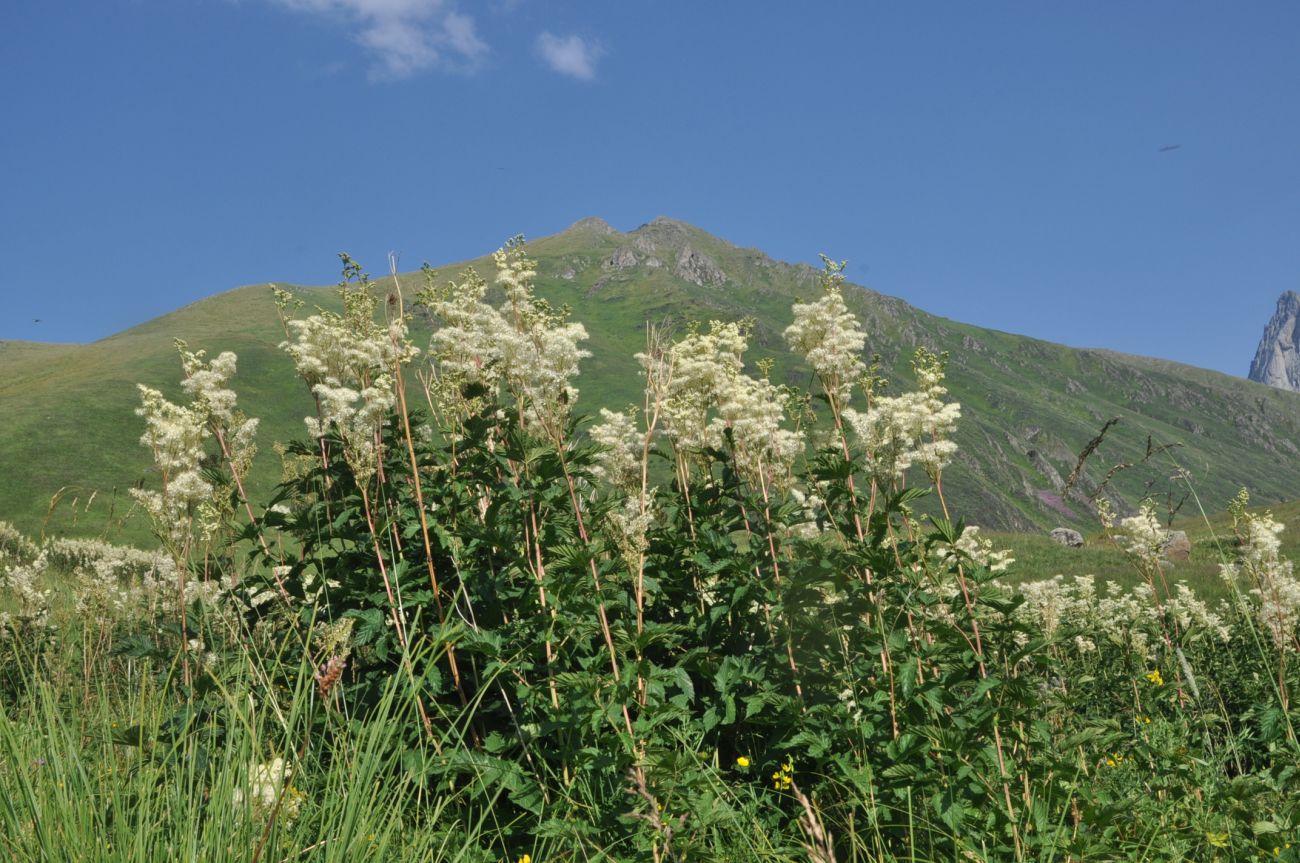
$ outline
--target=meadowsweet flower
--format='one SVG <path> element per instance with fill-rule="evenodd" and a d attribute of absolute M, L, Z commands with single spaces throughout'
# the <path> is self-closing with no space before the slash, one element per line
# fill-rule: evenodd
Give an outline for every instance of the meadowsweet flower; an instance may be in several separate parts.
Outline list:
<path fill-rule="evenodd" d="M 1154 647 L 1162 638 L 1162 613 L 1150 600 L 1150 588 L 1143 584 L 1127 589 L 1108 581 L 1100 595 L 1093 576 L 1077 576 L 1069 582 L 1059 575 L 1054 578 L 1023 583 L 1014 587 L 1026 599 L 1016 615 L 1036 623 L 1049 638 L 1063 626 L 1076 631 L 1075 646 L 1081 654 L 1098 649 L 1098 643 L 1118 645 L 1147 660 L 1152 656 Z M 1180 582 L 1173 584 L 1173 594 L 1164 602 L 1163 611 L 1173 616 L 1180 628 L 1180 637 L 1190 642 L 1226 642 L 1230 635 L 1223 607 L 1212 608 L 1197 597 L 1189 586 Z"/>
<path fill-rule="evenodd" d="M 1118 539 L 1121 547 L 1141 565 L 1148 568 L 1158 567 L 1164 555 L 1165 538 L 1167 534 L 1151 506 L 1143 503 L 1136 515 L 1121 520 Z"/>
<path fill-rule="evenodd" d="M 952 545 L 937 544 L 932 552 L 945 566 L 954 566 L 963 559 L 967 559 L 995 573 L 1006 571 L 1014 561 L 1009 550 L 995 550 L 991 541 L 978 535 L 980 528 L 976 526 L 966 526 L 961 535 Z"/>
<path fill-rule="evenodd" d="M 803 433 L 782 427 L 786 416 L 784 394 L 766 378 L 754 378 L 743 374 L 743 355 L 748 345 L 745 327 L 740 324 L 713 321 L 706 332 L 693 331 L 672 346 L 666 359 L 654 360 L 640 354 L 647 376 L 667 377 L 654 363 L 672 365 L 663 406 L 666 431 L 679 450 L 721 449 L 730 438 L 739 470 L 753 480 L 776 482 L 787 475 L 793 462 L 804 449 Z"/>
<path fill-rule="evenodd" d="M 893 397 L 878 397 L 865 414 L 850 408 L 844 411 L 844 416 L 870 457 L 870 469 L 877 482 L 891 483 L 902 479 L 906 471 L 914 465 L 920 466 L 933 480 L 950 463 L 958 447 L 950 438 L 960 416 L 960 405 L 955 402 L 945 402 L 943 359 L 919 348 L 913 365 L 918 378 L 918 390 Z"/>
<path fill-rule="evenodd" d="M 822 282 L 824 293 L 820 299 L 810 303 L 796 303 L 792 308 L 794 321 L 784 332 L 785 340 L 792 350 L 802 355 L 818 376 L 826 392 L 842 404 L 848 400 L 854 382 L 866 368 L 860 358 L 867 340 L 856 317 L 848 310 L 842 295 L 844 265 L 823 256 L 824 268 Z"/>
<path fill-rule="evenodd" d="M 534 293 L 535 263 L 526 257 L 521 239 L 513 240 L 494 254 L 498 282 L 507 298 L 500 310 L 484 300 L 488 284 L 474 272 L 467 272 L 463 280 L 440 287 L 432 286 L 419 297 L 441 323 L 431 338 L 430 349 L 441 385 L 436 392 L 445 410 L 466 411 L 474 409 L 461 396 L 468 384 L 479 384 L 495 395 L 502 386 L 508 388 L 528 420 L 541 423 L 548 433 L 556 434 L 579 392 L 573 382 L 581 360 L 592 355 L 578 345 L 589 337 L 581 323 L 567 321 L 567 312 L 554 310 Z"/>
<path fill-rule="evenodd" d="M 629 496 L 624 499 L 621 508 L 610 511 L 607 517 L 607 522 L 616 545 L 625 564 L 630 572 L 637 572 L 640 566 L 641 556 L 648 548 L 647 532 L 657 516 L 651 505 L 655 495 L 652 489 L 644 502 L 639 495 Z"/>
<path fill-rule="evenodd" d="M 1271 513 L 1254 514 L 1243 511 L 1234 514 L 1238 531 L 1241 536 L 1241 545 L 1236 561 L 1221 565 L 1221 577 L 1232 586 L 1245 588 L 1251 598 L 1256 615 L 1280 650 L 1294 651 L 1298 649 L 1296 627 L 1300 620 L 1300 579 L 1296 578 L 1292 562 L 1281 557 L 1280 550 L 1283 525 L 1272 517 Z"/>
<path fill-rule="evenodd" d="M 694 450 L 722 446 L 720 427 L 710 424 L 710 410 L 741 374 L 743 367 L 742 356 L 747 347 L 747 340 L 739 324 L 713 321 L 706 332 L 692 332 L 671 347 L 668 361 L 673 366 L 664 407 L 666 428 L 675 445 L 681 449 Z"/>
<path fill-rule="evenodd" d="M 640 486 L 644 437 L 637 429 L 632 411 L 616 413 L 603 408 L 599 410 L 602 421 L 589 429 L 590 438 L 601 447 L 594 471 L 597 475 L 617 488 L 629 490 Z"/>
<path fill-rule="evenodd" d="M 139 442 L 152 451 L 155 463 L 162 475 L 164 489 L 160 492 L 132 488 L 131 495 L 149 515 L 160 538 L 174 547 L 180 547 L 190 535 L 196 511 L 213 494 L 214 489 L 201 475 L 206 440 L 210 435 L 204 411 L 171 403 L 157 390 L 139 384 L 142 405 L 135 412 L 145 420 L 146 430 Z"/>
<path fill-rule="evenodd" d="M 19 639 L 41 642 L 49 633 L 50 604 L 51 590 L 39 586 L 46 573 L 47 563 L 44 554 L 39 554 L 35 560 L 27 564 L 17 564 L 0 568 L 0 598 L 10 609 L 0 614 L 0 640 Z"/>
<path fill-rule="evenodd" d="M 385 323 L 376 321 L 378 303 L 369 280 L 345 255 L 345 277 L 339 292 L 344 308 L 344 313 L 322 312 L 303 319 L 285 322 L 290 337 L 279 345 L 293 359 L 296 370 L 310 388 L 318 404 L 318 416 L 304 419 L 310 435 L 323 438 L 334 427 L 344 442 L 344 459 L 362 484 L 376 471 L 381 430 L 396 402 L 394 372 L 399 365 L 408 363 L 420 352 L 409 342 L 407 319 L 399 317 Z"/>
<path fill-rule="evenodd" d="M 6 558 L 16 561 L 23 561 L 32 559 L 38 554 L 38 546 L 29 539 L 10 523 L 5 521 L 0 521 L 0 559 Z"/>
<path fill-rule="evenodd" d="M 258 818 L 268 817 L 293 773 L 293 768 L 282 758 L 278 757 L 266 763 L 254 763 L 250 768 L 246 786 L 234 788 L 233 801 L 237 811 L 242 811 L 246 801 Z M 290 785 L 285 791 L 278 815 L 283 821 L 292 821 L 298 814 L 306 795 Z"/>
<path fill-rule="evenodd" d="M 184 343 L 178 340 L 177 345 L 181 355 L 185 378 L 182 383 L 182 389 L 191 396 L 194 406 L 207 415 L 226 422 L 232 422 L 236 401 L 236 393 L 226 385 L 236 371 L 237 355 L 225 350 L 210 362 L 204 362 L 205 351 L 188 352 Z"/>

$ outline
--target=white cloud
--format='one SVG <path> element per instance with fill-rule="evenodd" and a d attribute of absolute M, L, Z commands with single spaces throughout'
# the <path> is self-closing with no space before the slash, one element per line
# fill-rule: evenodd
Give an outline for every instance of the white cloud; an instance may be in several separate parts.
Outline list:
<path fill-rule="evenodd" d="M 585 40 L 577 35 L 561 37 L 545 31 L 537 38 L 537 48 L 547 65 L 556 72 L 583 80 L 592 80 L 595 76 L 595 65 L 598 58 L 604 53 L 601 47 Z"/>
<path fill-rule="evenodd" d="M 355 39 L 372 54 L 375 63 L 371 73 L 380 78 L 404 78 L 423 70 L 437 66 L 463 71 L 473 71 L 488 51 L 488 47 L 476 33 L 474 19 L 455 10 L 449 0 L 272 0 L 278 5 L 299 12 L 330 17 L 356 30 Z"/>

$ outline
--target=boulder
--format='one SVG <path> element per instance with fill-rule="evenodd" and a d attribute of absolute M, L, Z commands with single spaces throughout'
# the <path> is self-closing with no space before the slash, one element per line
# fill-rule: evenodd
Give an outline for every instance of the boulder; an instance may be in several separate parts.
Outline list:
<path fill-rule="evenodd" d="M 1190 559 L 1191 543 L 1185 531 L 1170 531 L 1163 542 L 1163 549 L 1165 557 L 1169 560 L 1175 562 L 1186 562 Z"/>
<path fill-rule="evenodd" d="M 1062 527 L 1058 527 L 1049 532 L 1049 536 L 1056 542 L 1061 545 L 1073 548 L 1083 547 L 1084 543 L 1084 539 L 1081 533 L 1075 530 Z"/>

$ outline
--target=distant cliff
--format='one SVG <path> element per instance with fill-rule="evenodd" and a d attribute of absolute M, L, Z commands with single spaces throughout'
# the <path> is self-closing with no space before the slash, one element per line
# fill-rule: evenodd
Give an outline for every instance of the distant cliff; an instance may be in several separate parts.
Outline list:
<path fill-rule="evenodd" d="M 1276 311 L 1267 325 L 1260 341 L 1248 375 L 1249 379 L 1286 390 L 1300 391 L 1300 293 L 1288 290 L 1279 298 Z"/>

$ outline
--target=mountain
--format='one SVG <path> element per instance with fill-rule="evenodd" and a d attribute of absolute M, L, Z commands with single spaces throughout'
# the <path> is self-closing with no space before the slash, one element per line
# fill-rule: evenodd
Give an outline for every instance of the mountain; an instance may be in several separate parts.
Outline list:
<path fill-rule="evenodd" d="M 1300 391 L 1300 293 L 1289 290 L 1279 297 L 1276 311 L 1266 326 L 1250 368 L 1248 379 L 1286 390 Z"/>
<path fill-rule="evenodd" d="M 957 438 L 962 450 L 944 480 L 948 502 L 970 522 L 992 528 L 1027 529 L 1092 525 L 1089 497 L 1118 463 L 1134 465 L 1116 472 L 1103 491 L 1121 511 L 1147 494 L 1174 508 L 1187 492 L 1169 477 L 1185 469 L 1205 506 L 1218 509 L 1243 485 L 1257 504 L 1294 498 L 1300 481 L 1300 395 L 1225 375 L 1157 359 L 1069 347 L 944 319 L 872 290 L 854 287 L 845 296 L 868 332 L 868 353 L 878 353 L 895 392 L 911 386 L 910 357 L 918 346 L 949 352 L 949 388 L 964 410 Z M 139 436 L 137 381 L 180 398 L 174 337 L 214 354 L 231 349 L 240 357 L 234 384 L 246 413 L 262 418 L 261 448 L 250 493 L 263 498 L 280 475 L 272 442 L 302 436 L 311 400 L 277 345 L 284 335 L 266 284 L 224 292 L 90 345 L 0 342 L 0 517 L 31 531 L 85 534 L 111 528 L 119 539 L 143 541 L 147 534 L 141 518 L 127 518 L 130 485 L 154 482 Z M 576 409 L 589 414 L 641 401 L 634 353 L 644 347 L 645 323 L 753 319 L 750 363 L 771 358 L 774 382 L 806 386 L 810 372 L 787 351 L 782 337 L 793 301 L 816 296 L 819 273 L 809 266 L 775 261 L 757 249 L 741 248 L 680 221 L 660 218 L 624 234 L 598 219 L 585 219 L 562 233 L 528 243 L 538 263 L 538 292 L 555 306 L 567 304 L 591 334 Z M 1064 488 L 1080 451 L 1113 416 L 1120 418 L 1087 462 L 1078 484 Z M 294 287 L 308 306 L 335 307 L 336 299 L 330 287 Z M 490 258 L 436 267 L 439 281 L 472 266 L 492 280 Z M 401 276 L 409 297 L 423 276 Z"/>

